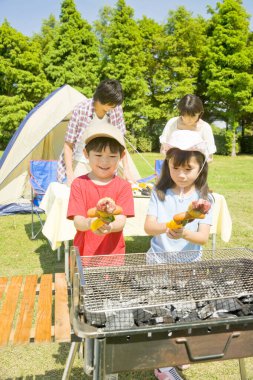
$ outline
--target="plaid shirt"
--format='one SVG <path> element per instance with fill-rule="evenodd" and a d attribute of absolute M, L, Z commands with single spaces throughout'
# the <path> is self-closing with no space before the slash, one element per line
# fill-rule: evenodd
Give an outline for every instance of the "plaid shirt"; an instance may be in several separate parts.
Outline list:
<path fill-rule="evenodd" d="M 94 106 L 94 102 L 93 98 L 91 99 L 86 99 L 77 105 L 74 109 L 69 123 L 67 129 L 65 136 L 65 142 L 73 143 L 73 158 L 75 154 L 79 143 L 81 141 L 84 130 L 87 128 L 90 122 L 93 118 L 95 111 Z M 121 106 L 116 106 L 115 108 L 108 111 L 107 113 L 110 123 L 116 126 L 120 129 L 124 135 L 126 131 L 123 115 L 123 111 Z M 66 167 L 64 157 L 64 152 L 63 150 L 59 158 L 57 170 L 57 177 L 59 182 L 64 182 L 66 175 Z"/>

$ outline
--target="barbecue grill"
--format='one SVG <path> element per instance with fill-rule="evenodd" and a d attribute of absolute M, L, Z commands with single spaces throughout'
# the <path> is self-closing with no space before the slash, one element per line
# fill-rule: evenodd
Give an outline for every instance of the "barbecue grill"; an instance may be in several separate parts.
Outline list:
<path fill-rule="evenodd" d="M 104 379 L 106 374 L 132 370 L 139 370 L 216 360 L 239 359 L 253 355 L 253 250 L 245 248 L 208 250 L 204 251 L 201 261 L 187 262 L 197 252 L 189 251 L 182 253 L 185 262 L 178 263 L 178 254 L 164 252 L 160 265 L 150 264 L 145 253 L 87 257 L 80 257 L 77 249 L 72 247 L 70 262 L 71 300 L 71 318 L 75 335 L 89 343 L 85 351 L 84 369 L 87 374 L 93 374 L 93 379 Z M 74 343 L 72 350 L 72 360 L 77 348 Z"/>

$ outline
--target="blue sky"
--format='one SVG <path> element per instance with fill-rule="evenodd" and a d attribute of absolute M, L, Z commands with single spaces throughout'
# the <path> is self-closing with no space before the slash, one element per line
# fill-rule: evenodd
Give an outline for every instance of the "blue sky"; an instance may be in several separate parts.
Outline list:
<path fill-rule="evenodd" d="M 47 19 L 51 13 L 58 19 L 61 7 L 61 0 L 0 0 L 0 25 L 6 17 L 12 27 L 26 35 L 31 36 L 34 32 L 40 32 L 43 19 Z M 198 13 L 205 17 L 209 17 L 206 11 L 206 6 L 209 5 L 214 8 L 217 2 L 216 0 L 156 0 L 126 0 L 127 5 L 131 6 L 135 12 L 135 18 L 140 18 L 144 15 L 154 19 L 159 22 L 166 21 L 169 10 L 175 10 L 178 6 L 183 5 L 187 10 L 192 12 L 195 17 Z M 75 0 L 77 9 L 86 20 L 90 23 L 99 18 L 99 10 L 106 5 L 114 6 L 118 0 Z M 243 5 L 248 13 L 251 15 L 251 30 L 253 30 L 253 0 L 243 0 Z"/>

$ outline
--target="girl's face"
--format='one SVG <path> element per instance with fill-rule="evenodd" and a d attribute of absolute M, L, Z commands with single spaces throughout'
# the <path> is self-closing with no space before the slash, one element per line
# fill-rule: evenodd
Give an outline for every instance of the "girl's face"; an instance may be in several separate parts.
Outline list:
<path fill-rule="evenodd" d="M 189 162 L 183 165 L 179 166 L 175 166 L 172 157 L 169 161 L 169 169 L 171 177 L 177 187 L 181 189 L 190 190 L 190 188 L 195 185 L 194 184 L 198 176 L 200 170 L 200 166 L 195 157 L 190 157 Z"/>
<path fill-rule="evenodd" d="M 198 122 L 200 115 L 200 113 L 198 113 L 193 116 L 191 115 L 185 114 L 181 116 L 183 123 L 185 126 L 189 127 L 196 126 L 194 125 Z"/>
<path fill-rule="evenodd" d="M 109 180 L 113 178 L 118 167 L 121 157 L 119 152 L 113 154 L 108 146 L 106 146 L 105 149 L 100 152 L 97 152 L 93 150 L 89 151 L 89 156 L 85 150 L 84 151 L 85 157 L 89 159 L 89 164 L 93 173 L 97 179 L 104 180 Z"/>

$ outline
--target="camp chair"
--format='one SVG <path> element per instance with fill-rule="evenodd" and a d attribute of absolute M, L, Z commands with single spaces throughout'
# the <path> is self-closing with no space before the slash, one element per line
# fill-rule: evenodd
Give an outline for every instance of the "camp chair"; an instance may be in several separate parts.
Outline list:
<path fill-rule="evenodd" d="M 137 179 L 137 183 L 143 183 L 150 182 L 157 178 L 160 174 L 163 162 L 165 161 L 161 159 L 162 160 L 155 160 L 155 173 L 147 177 L 142 178 L 138 180 Z"/>
<path fill-rule="evenodd" d="M 159 176 L 161 172 L 162 166 L 164 162 L 164 159 L 160 159 L 158 160 L 159 159 L 155 160 L 155 172 L 157 176 Z"/>
<path fill-rule="evenodd" d="M 31 197 L 31 201 L 32 211 L 31 213 L 32 217 L 31 238 L 35 239 L 41 231 L 43 227 L 43 222 L 39 214 L 45 212 L 39 206 L 42 199 L 48 187 L 51 182 L 57 182 L 57 161 L 51 160 L 52 161 L 42 160 L 30 160 L 30 171 Z M 34 215 L 37 215 L 40 223 L 40 229 L 35 233 L 34 226 Z"/>

